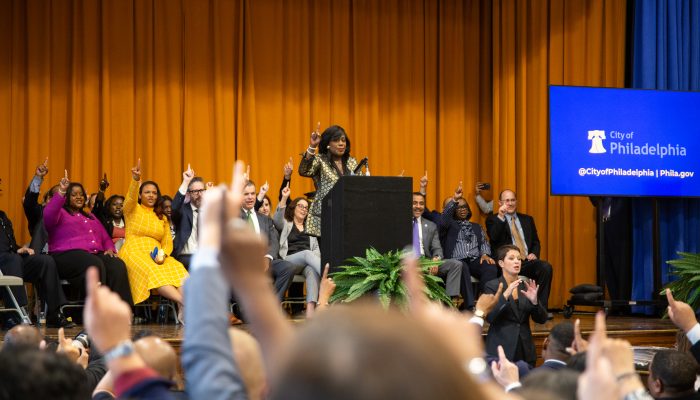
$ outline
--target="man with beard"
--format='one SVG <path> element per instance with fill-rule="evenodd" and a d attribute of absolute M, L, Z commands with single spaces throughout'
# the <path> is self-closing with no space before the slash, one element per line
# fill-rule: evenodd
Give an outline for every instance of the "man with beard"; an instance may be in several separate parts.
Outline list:
<path fill-rule="evenodd" d="M 463 197 L 462 186 L 460 182 L 451 200 L 446 204 L 439 222 L 440 229 L 444 236 L 445 247 L 444 251 L 446 257 L 460 261 L 462 266 L 462 292 L 466 307 L 471 309 L 474 305 L 474 295 L 471 282 L 471 275 L 476 276 L 480 281 L 479 285 L 482 292 L 485 283 L 498 277 L 498 269 L 491 255 L 491 250 L 482 227 L 469 221 L 472 214 L 468 204 Z"/>
<path fill-rule="evenodd" d="M 188 169 L 183 172 L 183 181 L 178 191 L 175 195 L 172 202 L 172 219 L 176 229 L 174 244 L 172 255 L 188 269 L 191 257 L 197 250 L 197 246 L 199 211 L 205 190 L 205 183 L 201 177 L 197 177 L 188 163 Z"/>

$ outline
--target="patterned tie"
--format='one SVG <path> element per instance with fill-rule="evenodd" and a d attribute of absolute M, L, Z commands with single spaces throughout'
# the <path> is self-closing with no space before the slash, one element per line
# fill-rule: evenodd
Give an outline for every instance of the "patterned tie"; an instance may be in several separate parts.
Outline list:
<path fill-rule="evenodd" d="M 520 258 L 525 261 L 526 257 L 526 246 L 522 237 L 515 223 L 515 219 L 513 216 L 510 220 L 510 228 L 512 236 L 515 241 L 515 245 L 519 248 L 521 254 Z"/>
<path fill-rule="evenodd" d="M 421 248 L 420 237 L 419 232 L 420 226 L 418 223 L 417 218 L 413 218 L 413 250 L 415 254 L 416 258 L 421 256 Z"/>

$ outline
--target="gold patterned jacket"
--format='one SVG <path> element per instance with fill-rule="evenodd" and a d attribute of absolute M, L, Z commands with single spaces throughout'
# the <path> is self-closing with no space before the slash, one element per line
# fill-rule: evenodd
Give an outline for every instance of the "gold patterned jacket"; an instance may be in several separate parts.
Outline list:
<path fill-rule="evenodd" d="M 322 201 L 332 188 L 340 177 L 339 173 L 333 165 L 328 155 L 316 154 L 312 158 L 308 159 L 303 154 L 299 167 L 299 175 L 312 178 L 316 189 L 316 193 L 310 207 L 306 222 L 305 231 L 310 235 L 321 237 L 321 211 Z M 358 164 L 354 157 L 349 157 L 345 165 L 345 171 L 354 171 Z"/>

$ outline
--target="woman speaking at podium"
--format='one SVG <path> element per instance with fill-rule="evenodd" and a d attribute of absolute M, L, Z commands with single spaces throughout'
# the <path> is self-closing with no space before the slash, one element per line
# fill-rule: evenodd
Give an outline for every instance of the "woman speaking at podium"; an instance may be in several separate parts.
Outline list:
<path fill-rule="evenodd" d="M 350 156 L 351 143 L 344 129 L 337 125 L 330 126 L 320 135 L 320 121 L 316 129 L 311 134 L 310 143 L 301 160 L 299 168 L 299 175 L 312 178 L 315 186 L 316 192 L 306 220 L 306 232 L 310 235 L 321 237 L 321 206 L 323 198 L 327 195 L 341 176 L 346 175 L 352 175 L 358 165 L 356 160 Z"/>

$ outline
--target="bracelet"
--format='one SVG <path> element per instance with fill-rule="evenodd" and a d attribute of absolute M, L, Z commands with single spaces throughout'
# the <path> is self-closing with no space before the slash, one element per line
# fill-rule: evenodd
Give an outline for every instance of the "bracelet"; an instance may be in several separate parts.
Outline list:
<path fill-rule="evenodd" d="M 616 381 L 619 382 L 626 379 L 631 377 L 635 377 L 638 375 L 636 371 L 631 371 L 633 372 L 628 372 L 620 374 L 621 375 L 616 376 Z"/>
<path fill-rule="evenodd" d="M 307 150 L 305 151 L 308 153 L 312 155 L 315 154 L 316 149 L 317 149 L 316 147 L 308 146 Z"/>
<path fill-rule="evenodd" d="M 67 192 L 68 191 L 61 190 L 59 187 L 58 191 L 61 195 L 65 195 Z"/>

